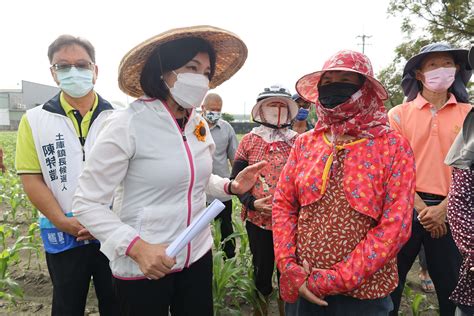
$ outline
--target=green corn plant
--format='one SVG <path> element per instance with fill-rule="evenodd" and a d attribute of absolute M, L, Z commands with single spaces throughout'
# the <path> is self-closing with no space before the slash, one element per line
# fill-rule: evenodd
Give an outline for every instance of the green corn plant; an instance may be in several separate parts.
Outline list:
<path fill-rule="evenodd" d="M 0 145 L 3 149 L 4 153 L 4 161 L 8 171 L 5 173 L 0 173 L 0 205 L 6 203 L 2 213 L 4 221 L 10 220 L 13 222 L 17 222 L 20 210 L 26 221 L 31 222 L 37 220 L 39 215 L 38 211 L 31 203 L 24 193 L 20 179 L 17 175 L 14 166 L 14 161 L 16 141 L 16 132 L 0 132 Z"/>
<path fill-rule="evenodd" d="M 10 211 L 6 212 L 4 212 L 4 219 L 5 221 L 8 217 L 9 214 L 12 220 L 14 223 L 17 219 L 17 215 L 16 217 L 18 207 L 21 205 L 21 197 L 20 195 L 22 191 L 21 187 L 19 187 L 15 182 L 17 181 L 12 181 L 11 185 L 9 202 L 10 206 Z"/>
<path fill-rule="evenodd" d="M 0 299 L 4 300 L 11 303 L 15 305 L 17 304 L 17 298 L 23 298 L 23 291 L 17 282 L 16 282 L 10 278 L 6 278 L 4 279 L 0 279 Z"/>
<path fill-rule="evenodd" d="M 41 255 L 41 241 L 39 237 L 39 228 L 37 222 L 38 216 L 38 212 L 32 205 L 24 192 L 19 178 L 14 167 L 16 132 L 0 132 L 0 143 L 4 153 L 4 162 L 7 168 L 7 173 L 0 173 L 0 207 L 2 211 L 4 222 L 0 227 L 0 299 L 13 304 L 17 304 L 17 300 L 23 298 L 23 292 L 21 287 L 10 275 L 12 265 L 20 263 L 20 252 L 25 251 L 29 252 L 27 268 L 29 268 L 32 254 Z M 29 222 L 35 222 L 28 227 L 28 231 L 25 236 L 22 235 L 18 226 L 13 226 L 5 222 L 10 219 L 12 223 L 16 223 L 21 210 Z"/>
<path fill-rule="evenodd" d="M 262 299 L 257 293 L 253 277 L 252 258 L 249 248 L 248 239 L 244 226 L 239 218 L 235 217 L 233 221 L 235 232 L 222 241 L 220 237 L 220 222 L 216 221 L 212 226 L 214 241 L 213 266 L 213 288 L 214 310 L 214 315 L 241 315 L 241 306 L 244 304 L 249 304 L 255 309 L 259 309 L 261 305 Z M 228 259 L 223 250 L 224 244 L 230 240 L 235 241 L 237 245 L 236 257 Z M 240 209 L 240 203 L 234 203 L 236 209 Z"/>
<path fill-rule="evenodd" d="M 426 295 L 418 293 L 414 291 L 406 284 L 404 288 L 403 294 L 406 300 L 410 303 L 411 311 L 411 315 L 414 316 L 419 316 L 424 312 L 428 310 L 437 309 L 432 306 L 431 305 L 426 308 L 422 308 L 423 304 L 428 301 Z"/>
<path fill-rule="evenodd" d="M 239 253 L 240 264 L 244 267 L 245 271 L 245 280 L 252 280 L 252 289 L 248 289 L 249 293 L 248 294 L 249 297 L 248 302 L 256 309 L 260 309 L 261 304 L 266 300 L 256 289 L 254 281 L 252 255 L 250 251 L 250 247 L 248 235 L 243 222 L 241 221 L 240 216 L 241 205 L 239 200 L 235 196 L 233 200 L 234 204 L 234 212 L 233 225 L 236 233 L 240 237 L 238 238 L 240 245 L 238 253 Z M 227 237 L 231 239 L 231 236 Z"/>
<path fill-rule="evenodd" d="M 0 193 L 1 191 L 0 198 L 0 204 L 7 200 L 8 196 L 6 193 L 7 193 L 7 190 L 10 186 L 10 180 L 5 175 L 1 175 L 0 173 Z"/>
<path fill-rule="evenodd" d="M 21 202 L 23 202 L 25 206 L 24 207 L 25 212 L 24 215 L 27 221 L 30 222 L 37 222 L 39 218 L 39 212 L 37 208 L 33 206 L 29 199 L 25 197 L 25 199 Z"/>
<path fill-rule="evenodd" d="M 19 252 L 23 250 L 36 250 L 38 246 L 30 242 L 30 236 L 23 236 L 19 235 L 18 227 L 11 227 L 5 224 L 0 226 L 0 298 L 4 299 L 16 305 L 16 298 L 23 298 L 23 292 L 18 283 L 9 276 L 9 265 L 18 263 L 20 259 Z M 8 240 L 15 240 L 12 246 L 8 246 Z"/>
<path fill-rule="evenodd" d="M 35 254 L 37 258 L 38 270 L 41 271 L 41 263 L 40 265 L 41 260 L 40 259 L 42 255 L 42 242 L 40 237 L 39 236 L 40 232 L 39 225 L 37 221 L 36 221 L 29 225 L 28 231 L 28 235 L 27 235 L 31 244 L 34 245 L 34 249 L 29 250 L 28 258 L 27 269 L 30 269 L 31 263 L 31 258 L 33 253 Z"/>

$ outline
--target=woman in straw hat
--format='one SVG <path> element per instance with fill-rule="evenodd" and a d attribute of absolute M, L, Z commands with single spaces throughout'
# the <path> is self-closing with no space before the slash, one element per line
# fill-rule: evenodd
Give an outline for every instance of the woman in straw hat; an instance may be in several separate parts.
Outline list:
<path fill-rule="evenodd" d="M 234 161 L 231 178 L 246 167 L 264 160 L 268 162 L 267 166 L 260 170 L 258 179 L 253 188 L 243 195 L 238 195 L 242 205 L 242 220 L 246 222 L 246 227 L 249 238 L 250 247 L 253 257 L 254 277 L 257 290 L 265 297 L 265 303 L 261 308 L 264 315 L 266 315 L 268 298 L 273 290 L 272 283 L 272 278 L 274 270 L 274 257 L 271 216 L 272 212 L 272 199 L 280 173 L 288 158 L 292 146 L 299 133 L 290 129 L 291 123 L 298 113 L 298 106 L 291 98 L 289 90 L 278 85 L 272 85 L 258 95 L 257 102 L 252 111 L 253 120 L 261 124 L 243 137 L 238 147 Z M 283 303 L 279 300 L 280 314 L 284 316 Z M 255 313 L 260 316 L 260 310 Z"/>
<path fill-rule="evenodd" d="M 139 98 L 126 109 L 117 112 L 107 121 L 81 176 L 74 203 L 75 216 L 101 243 L 101 250 L 109 259 L 122 315 L 193 315 L 213 315 L 211 234 L 209 228 L 203 231 L 173 259 L 165 254 L 166 245 L 172 242 L 205 208 L 206 192 L 218 197 L 246 192 L 255 182 L 257 172 L 266 162 L 247 168 L 232 181 L 212 175 L 212 156 L 215 146 L 206 123 L 202 117 L 196 114 L 194 108 L 200 105 L 207 91 L 230 78 L 244 63 L 247 53 L 246 45 L 233 33 L 210 26 L 199 26 L 171 30 L 156 36 L 140 44 L 124 56 L 119 68 L 119 86 L 126 94 Z M 108 209 L 114 195 L 113 212 Z"/>
<path fill-rule="evenodd" d="M 365 55 L 353 51 L 343 50 L 331 57 L 324 65 L 322 70 L 304 76 L 296 84 L 297 92 L 306 100 L 315 104 L 318 121 L 314 129 L 300 136 L 295 143 L 287 163 L 280 176 L 273 202 L 273 232 L 276 262 L 281 274 L 280 283 L 280 295 L 287 302 L 286 309 L 287 315 L 387 315 L 393 307 L 389 294 L 397 285 L 396 254 L 409 237 L 414 197 L 415 168 L 413 154 L 406 140 L 389 128 L 387 115 L 383 103 L 387 96 L 386 89 L 374 78 L 370 61 Z"/>

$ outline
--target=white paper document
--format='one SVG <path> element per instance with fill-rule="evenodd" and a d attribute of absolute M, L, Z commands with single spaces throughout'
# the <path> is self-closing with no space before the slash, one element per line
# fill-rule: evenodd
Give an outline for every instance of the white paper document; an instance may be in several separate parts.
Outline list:
<path fill-rule="evenodd" d="M 170 257 L 174 257 L 204 229 L 208 226 L 211 221 L 226 207 L 220 200 L 215 199 L 202 213 L 202 214 L 191 223 L 166 249 L 166 254 Z"/>

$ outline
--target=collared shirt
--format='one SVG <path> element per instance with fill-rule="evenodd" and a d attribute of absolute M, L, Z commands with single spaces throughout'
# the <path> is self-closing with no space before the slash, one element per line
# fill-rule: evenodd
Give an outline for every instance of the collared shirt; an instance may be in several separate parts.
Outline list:
<path fill-rule="evenodd" d="M 236 155 L 236 161 L 245 161 L 249 165 L 253 165 L 261 161 L 268 161 L 267 165 L 259 171 L 259 175 L 257 180 L 250 192 L 253 197 L 260 199 L 274 194 L 281 172 L 287 162 L 290 152 L 298 134 L 294 133 L 293 137 L 287 141 L 278 140 L 270 143 L 260 136 L 254 133 L 250 132 L 241 139 Z M 267 214 L 260 211 L 249 209 L 242 203 L 241 217 L 243 221 L 248 220 L 259 227 L 270 231 L 272 227 L 272 218 Z"/>
<path fill-rule="evenodd" d="M 213 157 L 213 169 L 212 173 L 221 177 L 228 178 L 230 174 L 229 160 L 234 160 L 234 159 L 238 144 L 237 138 L 234 130 L 230 124 L 224 120 L 220 119 L 214 126 L 210 127 L 210 131 L 216 147 Z M 207 196 L 207 202 L 212 202 L 215 198 L 211 196 Z"/>
<path fill-rule="evenodd" d="M 34 142 L 31 129 L 26 115 L 23 115 L 20 122 L 18 130 L 18 134 L 23 135 L 17 139 L 17 143 L 15 168 L 23 173 L 41 173 L 41 168 Z M 86 137 L 88 133 L 92 116 L 94 111 L 97 107 L 98 103 L 98 98 L 96 94 L 94 103 L 92 109 L 85 114 L 80 124 L 81 126 L 81 131 L 79 128 L 79 124 L 75 115 L 76 109 L 71 106 L 64 97 L 64 95 L 61 91 L 60 98 L 60 104 L 67 116 L 72 122 L 78 136 L 82 133 L 82 137 Z"/>
<path fill-rule="evenodd" d="M 211 134 L 216 146 L 215 152 L 213 156 L 213 173 L 222 177 L 229 177 L 230 175 L 229 160 L 234 160 L 234 159 L 238 144 L 237 138 L 234 130 L 231 125 L 227 122 L 220 119 L 214 126 L 210 127 Z"/>
<path fill-rule="evenodd" d="M 452 93 L 443 107 L 438 110 L 431 104 L 419 93 L 416 99 L 397 106 L 389 111 L 389 120 L 392 127 L 408 140 L 415 154 L 416 170 L 416 191 L 440 195 L 447 196 L 451 179 L 451 171 L 449 167 L 444 164 L 444 160 L 450 148 L 461 128 L 464 120 L 466 116 L 471 109 L 471 105 L 463 103 L 458 103 L 454 95 Z"/>

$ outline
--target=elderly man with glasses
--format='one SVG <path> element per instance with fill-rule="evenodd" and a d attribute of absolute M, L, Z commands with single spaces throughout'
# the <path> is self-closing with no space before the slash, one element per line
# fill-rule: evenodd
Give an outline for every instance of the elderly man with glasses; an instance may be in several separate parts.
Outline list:
<path fill-rule="evenodd" d="M 108 260 L 100 251 L 100 244 L 79 222 L 72 214 L 72 199 L 85 161 L 99 133 L 102 123 L 111 113 L 113 108 L 110 103 L 100 97 L 94 90 L 98 69 L 95 63 L 95 49 L 88 40 L 67 35 L 61 35 L 49 46 L 48 55 L 51 66 L 50 70 L 53 78 L 61 89 L 60 93 L 42 105 L 27 111 L 21 120 L 19 127 L 16 153 L 16 168 L 29 199 L 41 212 L 39 223 L 45 251 L 48 268 L 53 285 L 52 315 L 84 315 L 86 300 L 92 276 L 99 304 L 100 315 L 117 315 L 118 312 L 112 289 L 112 279 Z"/>

